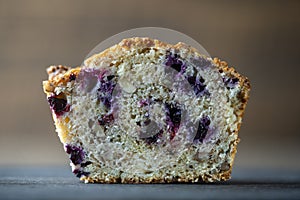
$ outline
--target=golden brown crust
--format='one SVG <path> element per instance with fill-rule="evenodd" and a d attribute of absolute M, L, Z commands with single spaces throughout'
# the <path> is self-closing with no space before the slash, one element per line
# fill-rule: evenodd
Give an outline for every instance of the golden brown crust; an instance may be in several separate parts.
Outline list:
<path fill-rule="evenodd" d="M 48 94 L 53 93 L 55 88 L 56 87 L 60 85 L 66 85 L 69 80 L 70 82 L 70 75 L 73 74 L 76 76 L 78 75 L 80 71 L 80 67 L 74 68 L 66 67 L 68 66 L 59 65 L 55 66 L 53 65 L 47 68 L 47 72 L 49 77 L 48 80 L 43 82 L 43 88 L 45 93 Z"/>
<path fill-rule="evenodd" d="M 239 121 L 237 128 L 234 133 L 234 134 L 238 134 L 241 124 L 241 120 L 243 116 L 246 106 L 247 102 L 249 98 L 249 93 L 251 88 L 249 80 L 247 77 L 243 76 L 236 71 L 233 67 L 229 67 L 227 63 L 228 62 L 222 61 L 218 58 L 214 58 L 213 61 L 216 65 L 221 73 L 224 72 L 227 76 L 232 77 L 238 78 L 240 86 L 241 86 L 241 91 L 238 97 L 241 103 L 240 104 L 238 108 L 237 106 L 235 112 L 238 117 L 238 121 Z M 222 174 L 220 178 L 226 180 L 230 178 L 231 173 L 234 160 L 237 150 L 237 144 L 239 143 L 240 139 L 238 138 L 235 142 L 236 144 L 233 144 L 231 148 L 233 148 L 231 155 L 231 159 L 232 161 L 230 164 L 230 169 Z"/>
<path fill-rule="evenodd" d="M 145 178 L 141 179 L 136 177 L 134 178 L 127 178 L 123 179 L 117 178 L 112 178 L 108 180 L 101 179 L 97 178 L 85 177 L 80 178 L 80 180 L 88 183 L 110 183 L 108 184 L 117 183 L 135 184 L 144 183 L 148 184 L 159 183 L 199 183 L 208 182 L 210 181 L 205 181 L 200 177 L 194 179 L 190 179 L 182 177 L 183 178 L 177 178 L 167 179 L 163 177 L 157 178 L 153 177 Z"/>
<path fill-rule="evenodd" d="M 102 59 L 100 58 L 114 58 L 119 56 L 124 53 L 130 51 L 128 50 L 136 49 L 157 48 L 161 48 L 165 49 L 173 47 L 173 45 L 167 44 L 158 40 L 154 40 L 149 38 L 142 38 L 134 37 L 136 38 L 132 38 L 124 39 L 119 43 L 109 48 L 98 54 L 96 54 L 92 56 L 84 61 L 84 65 L 87 66 L 92 65 L 94 61 L 96 65 L 99 65 L 98 61 Z"/>
<path fill-rule="evenodd" d="M 108 58 L 112 59 L 116 56 L 119 56 L 123 53 L 132 49 L 160 48 L 165 49 L 174 48 L 172 49 L 183 50 L 188 54 L 195 54 L 200 56 L 197 50 L 183 43 L 179 43 L 175 45 L 166 44 L 160 41 L 147 38 L 131 38 L 122 40 L 119 44 L 109 48 L 104 51 L 89 58 L 84 63 L 85 67 L 93 64 L 93 62 L 103 62 L 101 58 Z M 225 170 L 220 173 L 208 176 L 209 175 L 203 175 L 203 177 L 192 178 L 186 177 L 179 177 L 175 179 L 166 179 L 163 177 L 156 178 L 158 177 L 145 178 L 142 180 L 136 177 L 131 179 L 124 179 L 122 182 L 127 183 L 160 183 L 183 182 L 210 182 L 213 180 L 226 180 L 230 179 L 231 172 L 236 151 L 238 140 L 238 137 L 231 145 L 231 163 L 229 163 L 229 167 L 226 167 Z M 238 134 L 241 124 L 241 120 L 249 97 L 250 85 L 249 80 L 245 77 L 236 72 L 234 68 L 228 66 L 226 62 L 214 57 L 212 61 L 217 67 L 221 73 L 224 72 L 227 76 L 238 78 L 241 89 L 241 91 L 238 96 L 239 104 L 235 111 L 239 122 L 237 128 L 233 134 Z M 49 75 L 49 80 L 43 82 L 43 87 L 46 94 L 49 95 L 54 92 L 55 88 L 60 85 L 66 85 L 69 80 L 70 75 L 73 74 L 78 75 L 80 71 L 81 67 L 79 67 L 72 69 L 68 67 L 60 65 L 58 66 L 50 66 L 47 71 Z M 98 179 L 100 178 L 82 177 L 81 180 L 92 183 L 94 182 L 105 183 L 117 183 L 121 182 L 119 178 L 112 178 L 108 180 Z M 100 63 L 94 63 L 96 66 Z"/>
<path fill-rule="evenodd" d="M 243 76 L 236 71 L 233 67 L 229 67 L 227 63 L 228 62 L 222 61 L 218 58 L 214 58 L 213 61 L 221 72 L 225 72 L 228 76 L 237 78 L 239 79 L 239 83 L 242 89 L 241 88 L 241 93 L 239 96 L 240 99 L 242 103 L 242 107 L 239 110 L 243 111 L 249 98 L 249 93 L 251 88 L 249 80 L 247 77 Z"/>

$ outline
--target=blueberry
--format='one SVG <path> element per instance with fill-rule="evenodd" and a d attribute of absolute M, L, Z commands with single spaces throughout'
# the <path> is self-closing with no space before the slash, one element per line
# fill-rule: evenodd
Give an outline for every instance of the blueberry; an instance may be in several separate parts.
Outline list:
<path fill-rule="evenodd" d="M 81 164 L 83 162 L 85 155 L 83 151 L 82 147 L 78 147 L 73 145 L 68 144 L 64 147 L 66 147 L 66 153 L 69 154 L 69 157 L 71 161 L 74 165 Z"/>
<path fill-rule="evenodd" d="M 148 117 L 143 123 L 144 126 L 148 126 L 151 122 L 151 121 Z"/>
<path fill-rule="evenodd" d="M 55 114 L 59 116 L 63 114 L 65 113 L 63 112 L 68 112 L 70 108 L 70 105 L 67 104 L 67 100 L 62 98 L 58 98 L 57 96 L 52 96 L 48 97 L 48 102 L 51 108 L 55 113 Z"/>
<path fill-rule="evenodd" d="M 136 122 L 137 125 L 140 126 L 141 126 L 141 121 Z"/>
<path fill-rule="evenodd" d="M 76 176 L 76 177 L 81 178 L 83 176 L 87 176 L 91 173 L 87 172 L 86 172 L 82 170 L 78 170 L 76 173 L 72 172 L 77 175 Z"/>
<path fill-rule="evenodd" d="M 168 125 L 168 130 L 170 134 L 170 138 L 171 140 L 175 137 L 176 133 L 178 130 L 180 125 L 181 117 L 181 110 L 179 106 L 178 105 L 170 104 L 166 103 L 165 105 L 166 113 L 166 121 Z"/>
<path fill-rule="evenodd" d="M 81 178 L 83 176 L 89 176 L 90 172 L 87 172 L 82 169 L 84 168 L 81 168 L 73 170 L 73 173 L 77 176 L 75 177 Z"/>
<path fill-rule="evenodd" d="M 158 139 L 162 136 L 163 132 L 163 130 L 160 130 L 158 133 L 150 137 L 146 138 L 145 137 L 145 142 L 148 144 L 152 144 L 156 142 L 157 142 Z"/>
<path fill-rule="evenodd" d="M 99 125 L 103 125 L 102 126 L 111 124 L 114 120 L 114 118 L 113 114 L 105 114 L 107 115 L 102 115 L 98 120 Z"/>
<path fill-rule="evenodd" d="M 174 54 L 169 51 L 167 51 L 166 58 L 166 60 L 165 65 L 170 67 L 174 69 L 178 72 L 180 72 L 184 73 L 186 68 L 186 66 L 180 58 L 178 54 Z"/>
<path fill-rule="evenodd" d="M 207 89 L 206 90 L 206 85 L 204 83 L 205 81 L 201 75 L 199 78 L 195 76 L 189 76 L 188 75 L 187 80 L 192 87 L 194 92 L 197 97 L 199 97 L 205 95 L 209 95 L 209 93 Z"/>
<path fill-rule="evenodd" d="M 195 140 L 193 141 L 198 140 L 202 143 L 205 138 L 207 134 L 209 127 L 209 126 L 211 122 L 209 117 L 207 116 L 204 117 L 200 119 L 196 135 L 194 139 Z"/>
<path fill-rule="evenodd" d="M 81 163 L 81 167 L 87 167 L 85 166 L 89 165 L 93 163 L 91 161 L 88 161 Z"/>
<path fill-rule="evenodd" d="M 99 99 L 107 109 L 110 109 L 111 107 L 112 96 L 110 93 L 104 94 L 103 92 L 100 96 L 99 94 Z"/>
<path fill-rule="evenodd" d="M 72 73 L 71 73 L 69 77 L 69 81 L 73 81 L 76 80 L 76 75 Z"/>
<path fill-rule="evenodd" d="M 149 105 L 150 104 L 150 100 L 148 99 L 144 99 L 139 101 L 139 105 L 143 107 Z"/>
<path fill-rule="evenodd" d="M 114 89 L 116 85 L 116 81 L 115 80 L 116 76 L 112 75 L 105 76 L 103 75 L 99 77 L 100 81 L 100 86 L 97 91 L 97 95 L 99 100 L 104 104 L 107 109 L 110 109 L 111 105 L 112 95 Z"/>
<path fill-rule="evenodd" d="M 113 75 L 108 75 L 107 78 L 108 81 L 110 81 L 117 76 Z"/>
<path fill-rule="evenodd" d="M 200 76 L 199 78 L 195 76 L 197 75 L 187 76 L 185 74 L 185 77 L 193 88 L 193 90 L 197 97 L 199 97 L 204 95 L 208 95 L 210 94 L 206 88 L 206 85 L 204 84 L 205 80 Z M 174 69 L 178 72 L 185 73 L 187 67 L 178 54 L 167 51 L 165 65 L 170 67 Z M 210 65 L 211 63 L 202 58 L 197 60 L 193 59 L 194 62 L 192 63 L 197 64 L 198 67 L 205 67 Z M 197 70 L 194 66 L 193 68 L 196 75 Z"/>
<path fill-rule="evenodd" d="M 166 109 L 166 113 L 168 117 L 169 115 L 170 120 L 174 123 L 180 123 L 181 117 L 181 109 L 175 105 L 173 104 L 168 104 L 166 103 L 165 105 Z"/>
<path fill-rule="evenodd" d="M 196 77 L 194 76 L 190 76 L 188 77 L 187 78 L 187 79 L 190 85 L 192 85 L 192 86 L 196 84 Z"/>
<path fill-rule="evenodd" d="M 234 78 L 226 77 L 228 78 L 223 78 L 223 81 L 225 85 L 228 89 L 230 89 L 234 88 L 237 84 L 239 80 L 239 79 L 235 77 Z"/>
<path fill-rule="evenodd" d="M 66 152 L 68 155 L 69 153 L 69 157 L 71 161 L 74 165 L 80 165 L 80 168 L 75 169 L 73 172 L 79 178 L 81 178 L 83 176 L 87 176 L 91 173 L 83 171 L 83 168 L 93 163 L 89 161 L 83 162 L 85 155 L 85 154 L 82 147 L 68 144 L 65 146 Z"/>

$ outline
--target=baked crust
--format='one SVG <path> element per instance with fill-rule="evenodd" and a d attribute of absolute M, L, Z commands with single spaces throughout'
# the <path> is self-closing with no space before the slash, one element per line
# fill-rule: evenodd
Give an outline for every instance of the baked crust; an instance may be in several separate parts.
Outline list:
<path fill-rule="evenodd" d="M 238 78 L 239 82 L 238 82 L 242 88 L 240 93 L 238 96 L 239 100 L 240 98 L 240 103 L 238 107 L 237 106 L 235 112 L 238 117 L 238 121 L 239 121 L 237 128 L 234 133 L 234 134 L 238 135 L 238 133 L 240 129 L 242 120 L 249 97 L 250 90 L 251 88 L 249 80 L 247 77 L 243 76 L 236 71 L 233 67 L 229 67 L 226 61 L 223 61 L 218 58 L 214 58 L 213 61 L 216 65 L 218 67 L 219 71 L 223 71 L 228 76 Z M 234 160 L 237 150 L 237 145 L 240 141 L 239 136 L 238 138 L 234 143 L 231 148 L 233 148 L 233 150 L 231 154 L 232 161 L 230 164 L 230 169 L 227 171 L 221 174 L 220 178 L 222 179 L 220 180 L 226 180 L 230 179 Z"/>
<path fill-rule="evenodd" d="M 104 62 L 102 58 L 108 58 L 112 59 L 116 56 L 120 55 L 125 51 L 129 51 L 136 48 L 140 49 L 155 48 L 180 50 L 189 54 L 195 54 L 201 56 L 196 49 L 183 43 L 179 43 L 175 45 L 166 44 L 160 41 L 147 38 L 131 38 L 123 40 L 118 44 L 109 48 L 98 54 L 92 56 L 84 61 L 84 66 L 90 66 L 97 65 L 99 61 Z M 182 177 L 171 179 L 166 179 L 163 177 L 155 177 L 147 178 L 142 180 L 138 178 L 127 179 L 123 180 L 124 183 L 160 183 L 183 182 L 211 182 L 217 180 L 226 180 L 230 179 L 234 158 L 237 151 L 237 145 L 239 141 L 238 137 L 231 145 L 231 162 L 223 172 L 210 176 L 205 176 L 191 179 L 190 177 Z M 250 87 L 250 83 L 247 77 L 240 75 L 233 67 L 229 67 L 225 61 L 221 61 L 219 58 L 215 58 L 211 60 L 216 66 L 220 72 L 224 72 L 227 76 L 237 78 L 241 87 L 241 91 L 238 95 L 239 103 L 235 110 L 239 122 L 236 130 L 233 130 L 234 134 L 238 135 L 246 105 L 249 98 Z M 43 82 L 43 88 L 45 93 L 50 96 L 55 92 L 55 88 L 59 86 L 65 86 L 69 81 L 70 74 L 78 75 L 82 67 L 71 68 L 66 66 L 59 65 L 57 66 L 51 66 L 46 70 L 49 76 L 48 80 Z M 92 183 L 96 182 L 103 183 L 120 183 L 121 180 L 117 178 L 113 178 L 106 180 L 84 176 L 80 179 L 83 181 Z M 58 131 L 61 129 L 65 129 L 67 128 L 60 123 L 58 123 L 55 114 L 53 117 Z M 69 130 L 63 130 L 67 132 Z"/>

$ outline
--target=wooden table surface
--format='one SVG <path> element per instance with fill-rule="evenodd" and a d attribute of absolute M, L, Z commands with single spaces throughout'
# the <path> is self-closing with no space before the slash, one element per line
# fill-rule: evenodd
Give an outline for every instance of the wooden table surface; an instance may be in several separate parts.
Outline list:
<path fill-rule="evenodd" d="M 85 184 L 80 182 L 70 171 L 67 167 L 0 167 L 0 199 L 300 199 L 300 171 L 273 171 L 254 169 L 249 170 L 243 169 L 234 169 L 231 180 L 227 182 L 210 184 Z"/>

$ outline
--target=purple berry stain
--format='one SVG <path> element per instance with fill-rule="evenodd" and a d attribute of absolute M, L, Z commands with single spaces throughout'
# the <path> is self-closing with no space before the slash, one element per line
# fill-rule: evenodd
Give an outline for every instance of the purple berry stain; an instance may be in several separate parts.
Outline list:
<path fill-rule="evenodd" d="M 114 75 L 110 75 L 106 76 L 105 74 L 100 74 L 102 75 L 99 75 L 100 86 L 98 90 L 97 91 L 98 99 L 104 104 L 107 109 L 110 109 L 111 107 L 112 94 L 114 89 L 116 85 L 115 77 Z"/>
<path fill-rule="evenodd" d="M 168 131 L 170 134 L 170 140 L 171 140 L 175 137 L 178 130 L 179 130 L 181 118 L 181 110 L 179 106 L 172 104 L 165 103 L 166 115 L 166 121 L 168 129 Z"/>
<path fill-rule="evenodd" d="M 83 151 L 82 147 L 79 147 L 67 144 L 66 147 L 66 153 L 70 155 L 70 159 L 71 161 L 74 165 L 81 164 L 83 161 L 85 156 Z"/>
<path fill-rule="evenodd" d="M 144 107 L 144 106 L 148 106 L 150 104 L 150 100 L 146 99 L 141 100 L 139 102 L 139 106 Z"/>
<path fill-rule="evenodd" d="M 185 76 L 190 85 L 191 85 L 196 96 L 199 97 L 206 95 L 209 95 L 209 93 L 207 89 L 206 90 L 206 85 L 204 84 L 205 80 L 200 76 L 199 78 L 195 76 Z M 184 74 L 186 70 L 187 67 L 185 63 L 180 58 L 178 54 L 174 54 L 169 51 L 168 51 L 166 56 L 166 60 L 165 65 L 170 67 L 174 69 L 178 72 Z M 194 69 L 195 73 L 197 71 L 195 67 Z"/>
<path fill-rule="evenodd" d="M 169 51 L 167 51 L 166 60 L 165 65 L 170 67 L 174 69 L 178 72 L 184 73 L 186 69 L 186 65 L 185 64 L 180 58 L 178 54 L 174 53 L 174 54 Z"/>
<path fill-rule="evenodd" d="M 209 117 L 207 116 L 205 116 L 200 119 L 196 135 L 194 138 L 194 141 L 196 141 L 198 140 L 202 143 L 206 136 L 209 128 L 209 126 L 211 122 Z"/>
<path fill-rule="evenodd" d="M 223 81 L 225 85 L 228 89 L 230 89 L 234 88 L 237 84 L 239 80 L 240 79 L 233 77 L 235 78 L 226 77 L 228 78 L 223 78 Z"/>
<path fill-rule="evenodd" d="M 62 98 L 61 98 L 58 96 L 52 96 L 48 97 L 48 102 L 50 106 L 50 108 L 54 111 L 57 116 L 60 116 L 64 114 L 64 113 L 69 111 L 70 109 L 70 105 L 68 104 L 66 99 Z"/>
<path fill-rule="evenodd" d="M 93 163 L 90 161 L 88 161 L 86 162 L 81 163 L 81 167 L 85 167 Z"/>
<path fill-rule="evenodd" d="M 202 97 L 200 96 L 208 95 L 210 94 L 206 88 L 206 85 L 204 84 L 205 80 L 204 81 L 203 77 L 202 77 L 191 76 L 187 77 L 187 80 L 192 87 L 194 92 L 197 97 Z"/>
<path fill-rule="evenodd" d="M 85 157 L 85 154 L 82 147 L 78 147 L 73 145 L 68 144 L 65 146 L 66 152 L 68 155 L 69 153 L 69 157 L 71 161 L 74 165 L 80 165 L 80 167 L 73 170 L 73 173 L 79 178 L 82 176 L 87 176 L 91 173 L 83 171 L 83 168 L 93 163 L 89 161 L 83 162 Z"/>
<path fill-rule="evenodd" d="M 107 115 L 102 115 L 98 120 L 99 125 L 106 126 L 104 125 L 109 125 L 114 121 L 114 117 L 113 114 L 105 114 Z"/>

